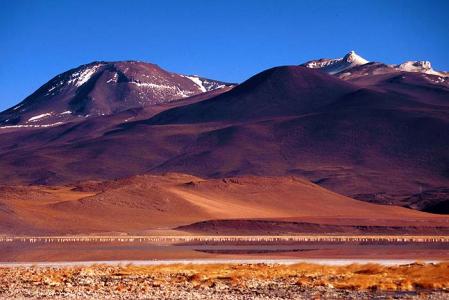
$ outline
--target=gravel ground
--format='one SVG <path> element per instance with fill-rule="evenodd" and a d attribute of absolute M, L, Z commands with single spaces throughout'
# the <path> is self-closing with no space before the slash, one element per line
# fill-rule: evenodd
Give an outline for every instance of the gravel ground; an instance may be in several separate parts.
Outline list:
<path fill-rule="evenodd" d="M 135 299 L 218 299 L 222 300 L 231 299 L 449 299 L 449 292 L 443 291 L 415 291 L 399 292 L 336 289 L 330 284 L 317 283 L 309 286 L 299 283 L 295 276 L 289 276 L 271 279 L 263 278 L 235 278 L 210 272 L 216 275 L 209 277 L 195 272 L 178 270 L 171 272 L 153 273 L 152 269 L 141 272 L 136 272 L 120 267 L 97 266 L 93 267 L 49 268 L 36 267 L 20 268 L 0 268 L 0 299 Z M 261 272 L 267 272 L 262 267 Z"/>

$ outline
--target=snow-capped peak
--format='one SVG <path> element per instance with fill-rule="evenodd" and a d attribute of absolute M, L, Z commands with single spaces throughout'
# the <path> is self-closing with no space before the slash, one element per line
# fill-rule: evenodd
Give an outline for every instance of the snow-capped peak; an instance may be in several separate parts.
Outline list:
<path fill-rule="evenodd" d="M 351 51 L 345 55 L 343 59 L 345 61 L 354 64 L 358 65 L 362 65 L 368 63 L 369 63 L 369 61 L 360 56 L 354 51 Z"/>
<path fill-rule="evenodd" d="M 309 68 L 320 69 L 320 70 L 330 74 L 335 74 L 356 66 L 363 65 L 369 63 L 369 61 L 360 56 L 354 51 L 350 51 L 350 52 L 346 54 L 343 58 L 331 59 L 322 59 L 318 60 L 310 61 L 302 65 Z"/>
<path fill-rule="evenodd" d="M 411 72 L 417 72 L 435 75 L 443 76 L 445 75 L 439 72 L 438 72 L 433 69 L 431 64 L 430 61 L 407 61 L 403 63 L 396 66 L 394 67 L 397 69 L 402 71 Z"/>

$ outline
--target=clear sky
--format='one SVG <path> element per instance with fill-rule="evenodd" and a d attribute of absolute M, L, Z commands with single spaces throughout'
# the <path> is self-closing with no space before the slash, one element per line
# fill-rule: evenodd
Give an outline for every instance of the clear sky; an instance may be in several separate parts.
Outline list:
<path fill-rule="evenodd" d="M 398 0 L 345 1 L 295 0 L 190 0 L 186 1 L 164 0 L 131 1 L 57 0 L 0 0 L 0 111 L 20 101 L 54 76 L 73 67 L 96 60 L 139 60 L 155 63 L 166 69 L 180 73 L 197 74 L 211 78 L 234 82 L 239 82 L 264 69 L 277 65 L 298 64 L 311 59 L 326 57 L 340 57 L 350 50 L 354 50 L 368 60 L 390 63 L 399 63 L 408 60 L 430 60 L 436 69 L 449 70 L 449 0 L 408 1 Z"/>

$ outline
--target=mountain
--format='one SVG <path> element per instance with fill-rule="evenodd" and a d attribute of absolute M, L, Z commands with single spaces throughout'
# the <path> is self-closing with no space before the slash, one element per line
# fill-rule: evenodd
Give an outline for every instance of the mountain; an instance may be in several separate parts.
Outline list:
<path fill-rule="evenodd" d="M 444 85 L 449 87 L 449 73 L 442 71 L 435 71 L 429 61 L 407 61 L 403 63 L 395 65 L 390 65 L 378 62 L 370 62 L 359 55 L 355 51 L 351 51 L 342 58 L 334 59 L 324 59 L 314 60 L 307 62 L 301 65 L 308 68 L 317 69 L 326 73 L 337 76 L 342 79 L 349 80 L 358 79 L 362 77 L 367 77 L 371 80 L 374 75 L 393 74 L 415 73 L 419 74 L 418 76 L 431 83 Z"/>
<path fill-rule="evenodd" d="M 168 172 L 185 173 L 206 178 L 220 178 L 234 176 L 300 176 L 333 191 L 365 201 L 386 204 L 396 204 L 441 213 L 446 212 L 449 177 L 449 87 L 428 80 L 424 77 L 435 75 L 395 70 L 378 74 L 374 69 L 391 67 L 378 63 L 364 63 L 334 75 L 301 66 L 287 66 L 272 68 L 255 75 L 236 87 L 217 89 L 181 100 L 152 104 L 150 110 L 143 108 L 125 110 L 102 116 L 94 116 L 48 128 L 6 128 L 0 130 L 0 182 L 4 184 L 66 184 L 86 180 L 100 180 L 122 178 L 144 173 L 161 174 Z M 362 76 L 348 78 L 340 75 L 348 71 Z M 364 68 L 374 68 L 372 74 L 364 75 Z"/>
<path fill-rule="evenodd" d="M 203 133 L 177 156 L 152 169 L 163 172 L 168 171 L 188 172 L 205 176 L 223 176 L 248 174 L 267 175 L 295 174 L 306 177 L 329 189 L 361 199 L 386 203 L 397 203 L 421 190 L 432 189 L 449 185 L 449 89 L 424 82 L 416 81 L 415 74 L 388 77 L 370 86 L 364 86 L 339 79 L 321 72 L 300 67 L 280 67 L 261 73 L 229 92 L 204 101 L 164 111 L 150 119 L 146 124 L 195 124 L 207 122 L 221 127 Z"/>
<path fill-rule="evenodd" d="M 81 120 L 88 117 L 113 114 L 130 109 L 144 107 L 190 97 L 201 93 L 232 86 L 231 84 L 204 78 L 194 75 L 187 76 L 166 71 L 156 65 L 137 61 L 128 61 L 124 62 L 95 62 L 80 66 L 58 75 L 45 84 L 32 94 L 17 105 L 5 111 L 0 114 L 0 126 L 45 127 L 58 125 L 68 121 Z"/>

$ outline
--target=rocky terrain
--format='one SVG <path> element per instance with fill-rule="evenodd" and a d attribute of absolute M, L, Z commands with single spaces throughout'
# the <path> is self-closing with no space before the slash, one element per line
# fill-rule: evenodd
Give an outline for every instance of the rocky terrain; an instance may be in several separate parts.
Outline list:
<path fill-rule="evenodd" d="M 0 299 L 21 299 L 25 298 L 36 299 L 48 298 L 55 299 L 235 299 L 446 299 L 449 295 L 449 267 L 448 263 L 432 264 L 417 264 L 386 267 L 374 264 L 341 266 L 337 267 L 305 264 L 291 265 L 268 265 L 264 264 L 246 265 L 201 265 L 115 266 L 101 265 L 80 267 L 0 267 Z"/>

